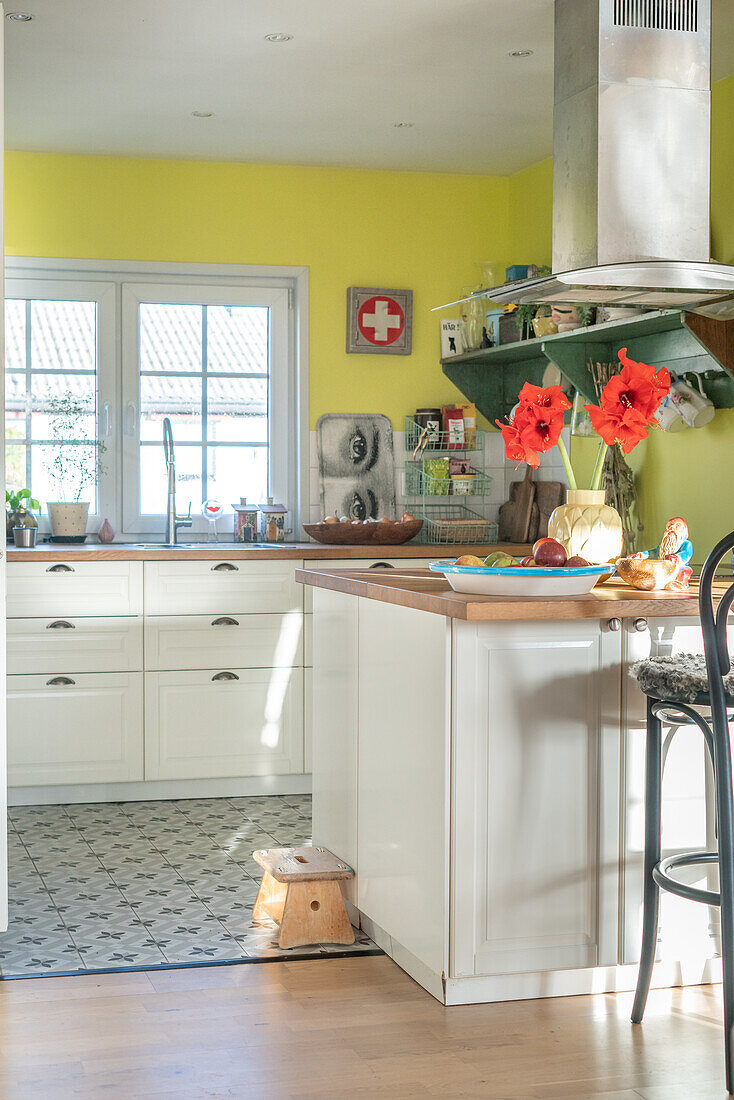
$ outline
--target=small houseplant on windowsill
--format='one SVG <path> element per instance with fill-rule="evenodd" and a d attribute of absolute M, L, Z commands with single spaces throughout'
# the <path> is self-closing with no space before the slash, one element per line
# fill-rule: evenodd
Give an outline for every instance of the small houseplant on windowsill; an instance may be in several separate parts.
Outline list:
<path fill-rule="evenodd" d="M 49 467 L 50 478 L 57 488 L 59 500 L 47 504 L 53 540 L 58 541 L 84 542 L 90 501 L 83 499 L 86 494 L 94 493 L 103 469 L 101 459 L 106 450 L 102 442 L 90 436 L 87 425 L 94 412 L 88 403 L 71 393 L 49 399 L 51 450 L 52 456 Z"/>
<path fill-rule="evenodd" d="M 496 421 L 503 435 L 507 458 L 538 468 L 541 454 L 558 445 L 568 482 L 567 502 L 552 513 L 549 523 L 549 535 L 564 545 L 569 556 L 581 556 L 592 564 L 601 564 L 617 559 L 623 550 L 623 524 L 617 511 L 605 503 L 605 493 L 601 488 L 604 460 L 609 446 L 618 444 L 626 455 L 647 436 L 649 428 L 655 424 L 655 413 L 670 389 L 670 376 L 667 370 L 631 360 L 623 347 L 617 354 L 623 368 L 606 383 L 600 395 L 599 405 L 586 405 L 594 430 L 601 438 L 589 489 L 579 489 L 562 436 L 565 412 L 572 406 L 560 386 L 540 388 L 526 382 L 519 395 L 519 400 L 506 423 Z"/>
<path fill-rule="evenodd" d="M 12 539 L 12 527 L 23 527 L 38 528 L 38 523 L 36 517 L 32 515 L 32 511 L 40 511 L 40 503 L 32 497 L 30 489 L 23 488 L 15 492 L 6 489 L 6 538 Z"/>

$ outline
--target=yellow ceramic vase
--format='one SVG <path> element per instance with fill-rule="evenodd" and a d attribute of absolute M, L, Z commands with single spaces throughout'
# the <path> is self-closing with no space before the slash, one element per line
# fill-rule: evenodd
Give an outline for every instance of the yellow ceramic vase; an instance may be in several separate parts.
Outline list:
<path fill-rule="evenodd" d="M 623 531 L 621 518 L 616 510 L 605 503 L 605 494 L 603 490 L 567 490 L 567 502 L 554 510 L 549 521 L 549 536 L 563 544 L 569 556 L 581 556 L 592 564 L 601 564 L 615 560 L 622 555 L 623 541 Z"/>

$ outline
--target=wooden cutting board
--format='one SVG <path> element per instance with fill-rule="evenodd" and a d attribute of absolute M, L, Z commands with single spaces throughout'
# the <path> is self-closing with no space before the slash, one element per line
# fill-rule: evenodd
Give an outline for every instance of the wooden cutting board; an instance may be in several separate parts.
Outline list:
<path fill-rule="evenodd" d="M 501 506 L 499 514 L 499 536 L 501 541 L 506 541 L 524 543 L 528 541 L 533 505 L 535 497 L 536 486 L 532 479 L 533 471 L 530 466 L 526 466 L 526 471 L 523 480 L 510 483 L 509 501 Z"/>

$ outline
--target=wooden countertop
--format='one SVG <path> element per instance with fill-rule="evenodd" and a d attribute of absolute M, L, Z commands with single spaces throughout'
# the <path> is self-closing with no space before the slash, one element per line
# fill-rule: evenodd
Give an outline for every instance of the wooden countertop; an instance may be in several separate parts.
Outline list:
<path fill-rule="evenodd" d="M 24 562 L 52 558 L 56 561 L 169 560 L 289 560 L 411 558 L 438 560 L 446 555 L 446 547 L 409 542 L 398 545 L 384 546 L 369 544 L 362 546 L 326 545 L 313 542 L 305 543 L 267 544 L 239 544 L 222 542 L 182 544 L 176 547 L 157 546 L 150 543 L 125 543 L 72 545 L 43 543 L 31 549 L 21 549 L 10 545 L 7 549 L 7 562 Z M 474 554 L 485 556 L 493 550 L 500 549 L 522 557 L 531 549 L 521 545 L 504 543 L 498 544 L 455 546 L 450 547 L 451 555 Z"/>
<path fill-rule="evenodd" d="M 512 597 L 496 597 L 455 593 L 443 576 L 430 573 L 427 569 L 411 569 L 377 572 L 366 570 L 314 570 L 296 569 L 296 580 L 302 583 L 468 621 L 495 621 L 569 619 L 643 618 L 698 615 L 698 588 L 694 583 L 689 592 L 641 592 L 613 579 L 597 587 L 588 596 L 564 598 L 558 597 L 544 599 Z"/>

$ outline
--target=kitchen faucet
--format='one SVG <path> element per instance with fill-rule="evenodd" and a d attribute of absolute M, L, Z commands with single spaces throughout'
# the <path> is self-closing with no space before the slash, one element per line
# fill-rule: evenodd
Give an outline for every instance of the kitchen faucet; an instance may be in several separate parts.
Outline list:
<path fill-rule="evenodd" d="M 176 545 L 178 529 L 182 527 L 192 527 L 191 518 L 179 519 L 176 514 L 175 494 L 176 484 L 174 444 L 170 419 L 166 417 L 163 421 L 163 438 L 164 454 L 168 476 L 166 522 L 166 535 L 165 542 L 169 545 Z"/>

